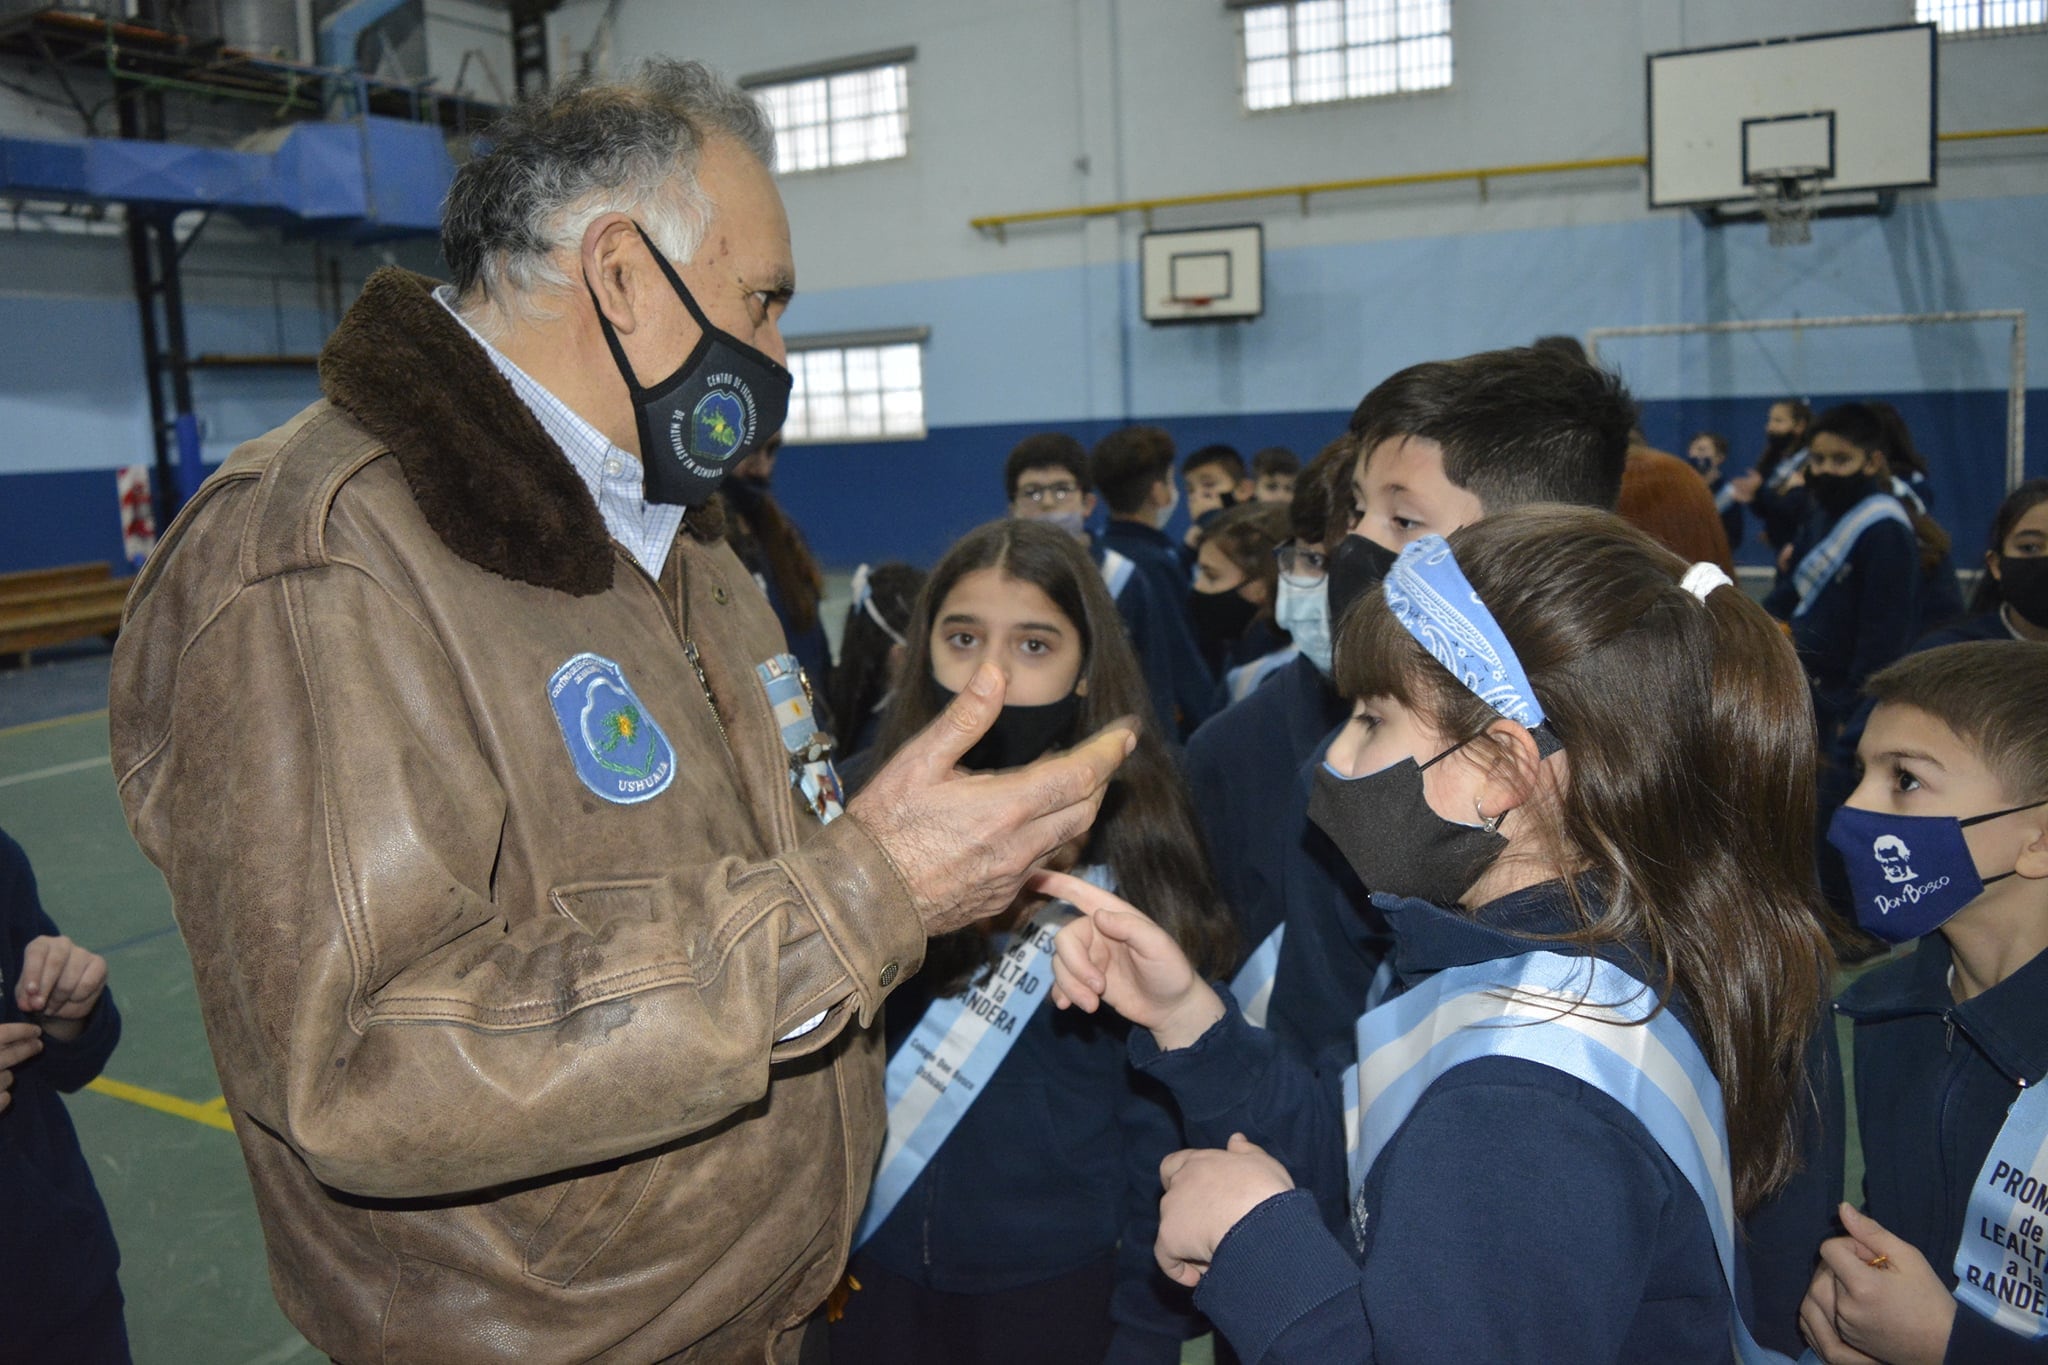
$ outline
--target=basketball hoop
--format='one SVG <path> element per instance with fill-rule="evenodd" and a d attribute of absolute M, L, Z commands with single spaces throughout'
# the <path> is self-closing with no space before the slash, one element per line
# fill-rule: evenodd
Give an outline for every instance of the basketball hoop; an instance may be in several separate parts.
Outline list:
<path fill-rule="evenodd" d="M 1811 240 L 1811 223 L 1816 211 L 1822 173 L 1819 167 L 1799 166 L 1773 169 L 1752 173 L 1749 179 L 1763 217 L 1769 228 L 1769 244 L 1774 247 L 1809 244 Z"/>

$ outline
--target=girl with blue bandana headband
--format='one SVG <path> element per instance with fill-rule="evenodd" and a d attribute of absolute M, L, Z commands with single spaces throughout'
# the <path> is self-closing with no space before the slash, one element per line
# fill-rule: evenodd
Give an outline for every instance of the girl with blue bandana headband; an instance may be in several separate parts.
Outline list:
<path fill-rule="evenodd" d="M 1172 1090 L 1199 1148 L 1167 1157 L 1157 1258 L 1247 1361 L 1724 1361 L 1798 1349 L 1795 1305 L 1841 1177 L 1825 1167 L 1788 1292 L 1750 1298 L 1771 1320 L 1745 1323 L 1734 1286 L 1755 1280 L 1739 1219 L 1786 1189 L 1804 1158 L 1809 1043 L 1822 1019 L 1829 965 L 1811 875 L 1812 726 L 1798 661 L 1781 631 L 1715 567 L 1687 565 L 1608 513 L 1539 506 L 1497 516 L 1405 549 L 1380 592 L 1351 612 L 1337 645 L 1337 681 L 1357 710 L 1331 751 L 1313 815 L 1367 882 L 1396 936 L 1397 994 L 1359 1019 L 1354 1040 L 1309 1064 L 1203 980 L 1140 911 L 1102 892 L 1045 879 L 1089 913 L 1058 938 L 1055 1001 L 1092 1011 L 1104 1002 L 1134 1022 L 1132 1060 Z"/>

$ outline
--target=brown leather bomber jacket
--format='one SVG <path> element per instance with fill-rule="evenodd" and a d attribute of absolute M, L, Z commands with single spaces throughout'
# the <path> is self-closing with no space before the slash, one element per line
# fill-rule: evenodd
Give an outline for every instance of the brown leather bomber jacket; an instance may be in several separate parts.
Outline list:
<path fill-rule="evenodd" d="M 754 666 L 785 648 L 773 614 L 708 517 L 693 513 L 656 582 L 610 540 L 588 492 L 512 390 L 416 275 L 375 275 L 321 358 L 326 400 L 235 453 L 185 510 L 137 583 L 114 661 L 112 731 L 119 790 L 136 839 L 168 878 L 227 1100 L 253 1181 L 276 1293 L 292 1322 L 320 1349 L 345 1362 L 771 1361 L 793 1359 L 797 1329 L 838 1279 L 882 1136 L 880 1056 L 866 1022 L 923 957 L 921 922 L 900 874 L 852 816 L 822 827 L 793 799 L 783 739 Z M 550 680 L 585 653 L 615 666 L 636 706 L 601 742 Z M 637 758 L 608 772 L 589 760 L 624 739 Z M 821 1009 L 823 1024 L 776 1044 Z"/>

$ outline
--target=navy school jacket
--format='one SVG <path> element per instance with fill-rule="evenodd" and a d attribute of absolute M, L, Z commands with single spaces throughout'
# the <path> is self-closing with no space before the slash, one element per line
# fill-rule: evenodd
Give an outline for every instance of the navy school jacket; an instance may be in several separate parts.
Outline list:
<path fill-rule="evenodd" d="M 1161 601 L 1177 609 L 1184 620 L 1188 620 L 1187 597 L 1192 587 L 1190 573 L 1180 557 L 1179 549 L 1165 533 L 1145 523 L 1112 517 L 1102 531 L 1102 543 L 1131 559 L 1152 583 Z"/>
<path fill-rule="evenodd" d="M 1917 542 L 1911 529 L 1891 520 L 1874 524 L 1860 536 L 1843 566 L 1819 593 L 1811 609 L 1804 616 L 1792 617 L 1799 597 L 1789 574 L 1782 578 L 1763 604 L 1773 616 L 1791 623 L 1792 638 L 1812 686 L 1818 731 L 1824 748 L 1854 712 L 1861 687 L 1870 675 L 1902 657 L 1915 635 L 1920 577 Z M 1808 519 L 1794 544 L 1792 562 L 1796 563 L 1833 528 L 1834 519 L 1817 513 Z"/>
<path fill-rule="evenodd" d="M 1865 1212 L 1914 1245 L 1952 1290 L 1953 1266 L 1972 1186 L 2022 1084 L 2038 1085 L 2048 1073 L 2048 952 L 2036 957 L 1996 987 L 1958 1005 L 1947 982 L 1952 953 L 1939 933 L 1923 937 L 1911 953 L 1868 972 L 1843 994 L 1836 1007 L 1854 1021 L 1855 1091 L 1865 1169 Z M 2048 1341 L 2026 1342 L 1959 1304 L 1944 1358 L 1953 1365 L 1985 1365 L 2048 1361 Z"/>
<path fill-rule="evenodd" d="M 1266 1025 L 1298 1045 L 1304 1057 L 1316 1057 L 1329 1047 L 1351 1048 L 1355 1022 L 1365 1008 L 1370 988 L 1392 948 L 1392 933 L 1373 898 L 1329 837 L 1307 819 L 1308 803 L 1315 775 L 1338 731 L 1332 727 L 1297 768 L 1285 816 L 1290 827 L 1302 831 L 1281 869 L 1286 934 L 1283 941 Z"/>
<path fill-rule="evenodd" d="M 1183 766 L 1196 814 L 1223 897 L 1235 914 L 1244 953 L 1251 953 L 1285 918 L 1286 867 L 1313 833 L 1339 865 L 1343 862 L 1306 820 L 1305 807 L 1296 816 L 1296 787 L 1301 768 L 1350 709 L 1311 661 L 1299 656 L 1252 693 L 1209 719 L 1188 741 Z"/>
<path fill-rule="evenodd" d="M 43 1052 L 14 1067 L 11 1105 L 0 1113 L 0 1345 L 30 1347 L 58 1333 L 115 1286 L 119 1257 L 112 1229 L 61 1095 L 79 1090 L 99 1074 L 120 1038 L 120 1017 L 110 990 L 102 995 L 82 1034 L 67 1043 L 45 1036 Z M 14 1003 L 28 942 L 60 932 L 41 908 L 29 861 L 17 842 L 0 832 L 0 1023 L 29 1022 Z"/>
<path fill-rule="evenodd" d="M 1367 1177 L 1363 1201 L 1372 1214 L 1355 1242 L 1349 1221 L 1340 1116 L 1340 1077 L 1356 1054 L 1333 1047 L 1313 1070 L 1285 1041 L 1248 1025 L 1226 998 L 1227 1017 L 1191 1047 L 1162 1055 L 1143 1031 L 1132 1032 L 1132 1059 L 1172 1088 L 1193 1142 L 1217 1146 L 1241 1130 L 1284 1162 L 1301 1188 L 1265 1202 L 1225 1237 L 1195 1299 L 1247 1362 L 1570 1361 L 1726 1362 L 1730 1297 L 1698 1196 L 1637 1120 L 1611 1098 L 1558 1072 L 1515 1059 L 1488 1058 L 1461 1066 L 1434 1081 Z M 1531 937 L 1565 929 L 1569 913 L 1554 883 L 1501 898 L 1469 918 L 1414 900 L 1374 898 L 1396 932 L 1396 968 L 1406 984 L 1443 969 L 1551 947 Z M 1791 1345 L 1790 1325 L 1767 1336 Z M 1616 965 L 1644 974 L 1624 952 Z M 1827 1228 L 1816 1223 L 1810 1234 L 1816 1248 Z"/>
<path fill-rule="evenodd" d="M 1213 688 L 1182 609 L 1159 598 L 1154 575 L 1146 573 L 1138 560 L 1132 558 L 1133 571 L 1120 589 L 1113 589 L 1114 599 L 1147 687 L 1161 735 L 1171 746 L 1205 720 L 1213 711 Z M 1091 557 L 1100 569 L 1108 547 L 1099 539 L 1091 545 Z"/>
<path fill-rule="evenodd" d="M 985 1293 L 1043 1282 L 1116 1253 L 1117 1276 L 1110 1309 L 1116 1325 L 1109 1361 L 1176 1365 L 1183 1340 L 1201 1331 L 1188 1291 L 1168 1280 L 1154 1262 L 1162 1158 L 1185 1145 L 1172 1103 L 1160 1085 L 1132 1071 L 1127 1060 L 1126 1025 L 1107 1010 L 1091 1015 L 1057 1009 L 1047 999 L 1023 1027 L 1007 1057 L 940 1149 L 858 1255 L 930 1289 L 947 1293 Z M 886 1032 L 892 1057 L 932 1001 L 928 983 L 918 980 L 895 992 L 886 1005 Z"/>

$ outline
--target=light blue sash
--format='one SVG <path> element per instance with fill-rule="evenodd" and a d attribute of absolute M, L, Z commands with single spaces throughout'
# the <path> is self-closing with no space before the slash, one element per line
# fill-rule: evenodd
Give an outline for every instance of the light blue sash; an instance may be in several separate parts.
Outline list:
<path fill-rule="evenodd" d="M 1910 531 L 1912 524 L 1902 504 L 1888 492 L 1872 493 L 1846 512 L 1822 540 L 1807 552 L 1793 571 L 1793 579 L 1799 595 L 1792 614 L 1796 619 L 1809 611 L 1821 592 L 1845 563 L 1860 537 L 1873 526 L 1884 521 L 1895 521 Z"/>
<path fill-rule="evenodd" d="M 1133 561 L 1114 550 L 1106 547 L 1102 551 L 1103 557 L 1100 570 L 1113 600 L 1119 598 L 1132 578 L 1136 567 Z"/>
<path fill-rule="evenodd" d="M 1353 1222 L 1362 1246 L 1368 1212 L 1362 1203 L 1366 1176 L 1430 1084 L 1459 1064 L 1485 1057 L 1512 1057 L 1548 1066 L 1589 1084 L 1616 1100 L 1642 1123 L 1703 1200 L 1733 1304 L 1737 1302 L 1732 1184 L 1720 1087 L 1697 1044 L 1669 1011 L 1658 1012 L 1655 992 L 1625 972 L 1598 959 L 1537 951 L 1513 959 L 1442 971 L 1412 991 L 1362 1016 L 1357 1025 L 1359 1063 L 1344 1078 L 1344 1118 Z M 1773 1365 L 1790 1359 L 1756 1344 L 1737 1311 L 1732 1314 L 1730 1338 L 1743 1365 Z"/>
<path fill-rule="evenodd" d="M 1298 647 L 1290 645 L 1227 671 L 1224 684 L 1228 701 L 1234 703 L 1249 695 L 1274 672 L 1292 662 L 1299 654 Z"/>
<path fill-rule="evenodd" d="M 1809 451 L 1802 449 L 1792 456 L 1782 461 L 1773 471 L 1769 481 L 1771 487 L 1775 490 L 1783 490 L 1793 476 L 1804 469 L 1808 461 Z"/>
<path fill-rule="evenodd" d="M 1248 958 L 1230 982 L 1229 989 L 1247 1021 L 1258 1027 L 1265 1027 L 1286 927 L 1284 922 L 1271 932 Z"/>
<path fill-rule="evenodd" d="M 1954 1293 L 1959 1303 L 2023 1338 L 2037 1340 L 2048 1336 L 2044 1288 L 2048 1283 L 2048 1087 L 2037 1085 L 2023 1089 L 1989 1150 L 1968 1205 L 1967 1220 L 1953 1266 L 1958 1279 Z"/>
<path fill-rule="evenodd" d="M 859 1248 L 889 1216 L 980 1094 L 1045 998 L 1052 981 L 1051 960 L 1055 933 L 1077 913 L 1067 902 L 1046 903 L 1013 939 L 987 978 L 958 995 L 934 1001 L 890 1061 L 885 1074 L 888 1131 L 868 1203 L 851 1245 Z M 1094 866 L 1077 871 L 1083 879 L 1108 891 L 1116 888 L 1108 867 Z"/>

